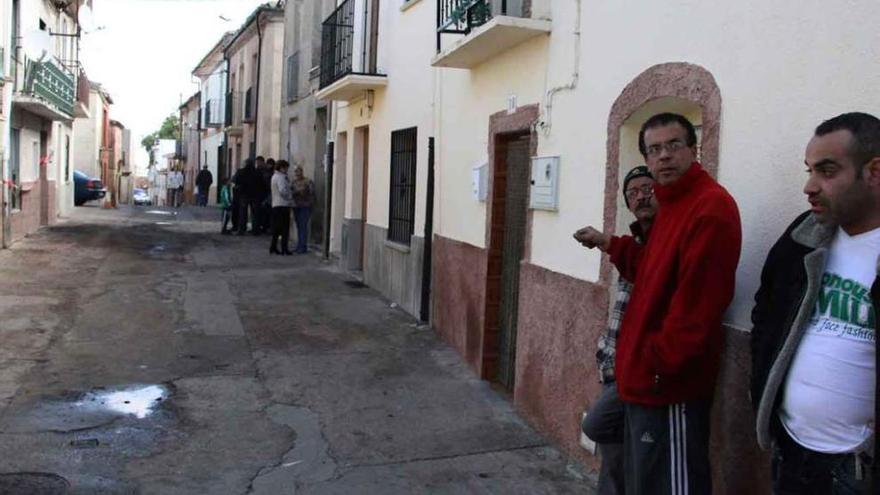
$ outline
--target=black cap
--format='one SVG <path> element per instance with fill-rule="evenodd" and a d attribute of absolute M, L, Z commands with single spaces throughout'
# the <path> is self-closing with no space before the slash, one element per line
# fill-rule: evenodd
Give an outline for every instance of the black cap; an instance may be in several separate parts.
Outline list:
<path fill-rule="evenodd" d="M 637 166 L 631 169 L 626 175 L 623 182 L 623 190 L 625 202 L 627 207 L 629 207 L 628 199 L 626 196 L 626 192 L 629 182 L 634 179 L 641 177 L 647 177 L 653 179 L 653 177 L 649 170 L 647 166 L 641 165 L 643 166 Z"/>

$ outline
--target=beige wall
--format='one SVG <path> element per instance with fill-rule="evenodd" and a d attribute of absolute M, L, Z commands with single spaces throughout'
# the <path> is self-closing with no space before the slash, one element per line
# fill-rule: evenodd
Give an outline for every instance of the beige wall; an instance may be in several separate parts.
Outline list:
<path fill-rule="evenodd" d="M 263 43 L 260 84 L 259 94 L 253 97 L 259 99 L 259 110 L 256 115 L 257 123 L 243 123 L 243 134 L 240 140 L 242 144 L 242 160 L 247 156 L 250 144 L 254 139 L 254 132 L 258 125 L 256 154 L 267 158 L 280 156 L 281 149 L 279 133 L 281 105 L 281 86 L 283 70 L 283 16 L 279 13 L 264 13 L 261 18 L 263 19 Z M 243 108 L 245 91 L 253 85 L 256 94 L 257 67 L 254 63 L 254 57 L 259 54 L 259 38 L 253 25 L 229 48 L 230 72 L 236 75 L 235 85 L 232 89 L 239 97 L 237 104 Z"/>
<path fill-rule="evenodd" d="M 422 236 L 424 231 L 425 205 L 425 193 L 428 157 L 428 138 L 434 136 L 434 122 L 432 108 L 434 85 L 434 69 L 429 66 L 434 53 L 433 29 L 436 12 L 431 2 L 421 2 L 404 11 L 384 1 L 380 16 L 378 65 L 380 72 L 387 73 L 388 83 L 385 88 L 374 91 L 371 105 L 365 97 L 349 104 L 337 103 L 334 118 L 336 132 L 346 132 L 348 137 L 346 153 L 348 160 L 345 203 L 345 218 L 362 218 L 360 199 L 360 170 L 356 165 L 361 164 L 356 128 L 369 126 L 369 157 L 367 223 L 387 229 L 389 212 L 390 160 L 391 132 L 417 126 L 417 160 L 414 235 Z M 340 151 L 337 145 L 337 163 Z"/>
<path fill-rule="evenodd" d="M 487 161 L 488 155 L 489 116 L 506 109 L 508 96 L 515 95 L 519 106 L 541 103 L 546 66 L 547 37 L 540 37 L 516 47 L 471 70 L 437 69 L 438 98 L 435 105 L 438 124 L 437 211 L 436 224 L 439 235 L 485 248 L 485 234 L 486 204 L 474 198 L 472 190 L 472 168 Z"/>

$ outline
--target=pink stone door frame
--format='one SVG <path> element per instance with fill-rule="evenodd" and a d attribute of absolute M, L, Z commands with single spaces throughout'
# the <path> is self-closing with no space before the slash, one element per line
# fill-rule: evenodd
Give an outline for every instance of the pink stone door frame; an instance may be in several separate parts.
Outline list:
<path fill-rule="evenodd" d="M 702 112 L 702 165 L 712 176 L 717 176 L 718 164 L 721 99 L 720 91 L 711 73 L 698 65 L 680 62 L 672 62 L 652 66 L 641 73 L 626 86 L 612 106 L 608 120 L 606 145 L 607 151 L 605 196 L 604 201 L 604 230 L 611 233 L 615 228 L 617 213 L 617 196 L 619 189 L 620 128 L 640 107 L 649 102 L 660 98 L 673 97 L 686 100 L 700 107 Z M 600 273 L 600 280 L 603 285 L 610 285 L 612 264 L 604 257 Z"/>

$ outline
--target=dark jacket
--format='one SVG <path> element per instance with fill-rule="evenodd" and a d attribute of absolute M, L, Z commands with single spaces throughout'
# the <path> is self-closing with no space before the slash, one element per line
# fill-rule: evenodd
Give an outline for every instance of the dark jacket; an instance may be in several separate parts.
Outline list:
<path fill-rule="evenodd" d="M 196 185 L 200 187 L 209 188 L 213 183 L 213 176 L 208 169 L 202 169 L 198 174 L 196 180 Z"/>
<path fill-rule="evenodd" d="M 642 247 L 631 237 L 613 237 L 608 253 L 622 276 L 634 282 L 634 288 L 623 319 L 616 350 L 615 370 L 619 395 L 623 401 L 650 406 L 658 406 L 712 398 L 719 366 L 723 338 L 722 317 L 733 296 L 736 270 L 741 250 L 741 226 L 737 205 L 729 193 L 704 171 L 699 164 L 695 163 L 675 183 L 665 186 L 655 184 L 655 193 L 660 205 L 646 245 Z"/>
<path fill-rule="evenodd" d="M 258 198 L 262 201 L 271 201 L 271 181 L 275 171 L 269 166 L 264 166 L 263 168 L 257 170 L 260 177 L 260 181 L 258 194 Z"/>
<path fill-rule="evenodd" d="M 755 296 L 755 306 L 752 312 L 751 352 L 752 356 L 751 398 L 757 413 L 756 431 L 759 444 L 765 449 L 770 447 L 772 436 L 771 425 L 775 425 L 785 379 L 801 340 L 808 326 L 818 296 L 831 242 L 837 227 L 821 224 L 807 211 L 795 220 L 771 249 L 762 270 L 760 287 Z M 880 265 L 871 292 L 876 321 L 880 321 Z M 875 442 L 874 456 L 876 460 L 880 442 Z M 877 407 L 880 401 L 875 401 L 875 417 L 880 417 Z"/>
<path fill-rule="evenodd" d="M 238 170 L 233 178 L 233 181 L 242 197 L 250 199 L 257 199 L 262 189 L 262 178 L 254 166 L 250 165 L 242 168 Z"/>

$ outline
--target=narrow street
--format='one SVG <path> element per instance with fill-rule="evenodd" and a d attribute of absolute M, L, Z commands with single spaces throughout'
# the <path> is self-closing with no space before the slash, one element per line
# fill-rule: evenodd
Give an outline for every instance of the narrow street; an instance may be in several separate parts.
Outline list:
<path fill-rule="evenodd" d="M 216 209 L 121 208 L 115 211 L 86 206 L 76 209 L 71 220 L 40 231 L 0 253 L 0 474 L 0 493 L 288 494 L 537 493 L 590 493 L 594 480 L 518 418 L 509 400 L 475 377 L 452 348 L 371 289 L 359 286 L 315 254 L 286 257 L 268 255 L 268 238 L 220 236 Z"/>

